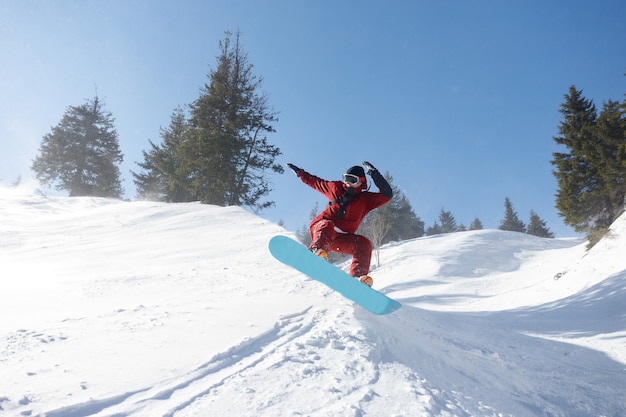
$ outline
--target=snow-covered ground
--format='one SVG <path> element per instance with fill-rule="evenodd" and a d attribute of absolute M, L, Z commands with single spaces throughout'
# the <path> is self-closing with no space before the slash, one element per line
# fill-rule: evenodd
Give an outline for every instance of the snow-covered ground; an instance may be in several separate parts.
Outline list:
<path fill-rule="evenodd" d="M 488 230 L 441 235 L 388 245 L 381 250 L 382 265 L 373 269 L 374 287 L 403 303 L 403 308 L 387 316 L 374 316 L 323 286 L 272 259 L 266 246 L 272 235 L 291 233 L 238 207 L 222 208 L 207 205 L 129 202 L 92 198 L 49 198 L 14 189 L 0 189 L 0 416 L 281 416 L 626 416 L 626 216 L 617 220 L 610 234 L 588 253 L 581 239 L 542 239 L 517 233 Z"/>

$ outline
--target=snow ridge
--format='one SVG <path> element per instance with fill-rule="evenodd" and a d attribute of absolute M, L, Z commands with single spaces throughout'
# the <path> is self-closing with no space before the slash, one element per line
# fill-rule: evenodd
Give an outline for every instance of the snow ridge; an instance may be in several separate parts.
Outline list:
<path fill-rule="evenodd" d="M 382 264 L 372 270 L 376 288 L 404 304 L 401 309 L 387 316 L 375 316 L 272 259 L 266 245 L 272 236 L 289 232 L 241 209 L 195 204 L 169 204 L 86 198 L 49 198 L 31 193 L 0 189 L 0 265 L 2 269 L 0 304 L 0 416 L 78 417 L 83 416 L 403 416 L 614 416 L 626 414 L 623 388 L 626 384 L 626 270 L 626 216 L 616 220 L 608 237 L 587 253 L 581 239 L 543 239 L 516 233 L 488 230 L 442 235 L 387 245 L 381 252 Z"/>

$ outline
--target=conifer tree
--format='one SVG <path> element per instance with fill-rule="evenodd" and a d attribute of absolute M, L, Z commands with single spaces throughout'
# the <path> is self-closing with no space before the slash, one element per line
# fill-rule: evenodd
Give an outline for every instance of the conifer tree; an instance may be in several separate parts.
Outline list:
<path fill-rule="evenodd" d="M 404 193 L 393 182 L 393 178 L 388 171 L 384 176 L 392 188 L 393 192 L 392 200 L 386 204 L 369 213 L 362 223 L 358 231 L 372 240 L 374 247 L 393 241 L 400 241 L 420 237 L 424 235 L 424 224 L 414 212 L 408 199 Z M 380 245 L 376 245 L 378 241 Z"/>
<path fill-rule="evenodd" d="M 555 236 L 546 225 L 546 222 L 539 217 L 533 210 L 531 210 L 529 224 L 527 230 L 527 234 L 533 235 L 535 236 L 548 238 L 552 238 Z"/>
<path fill-rule="evenodd" d="M 269 107 L 267 95 L 260 91 L 263 80 L 252 73 L 253 68 L 240 42 L 240 33 L 225 32 L 225 37 L 219 44 L 221 53 L 217 61 L 217 67 L 208 74 L 209 81 L 202 89 L 199 98 L 189 105 L 189 114 L 186 118 L 179 108 L 173 115 L 169 129 L 161 131 L 162 145 L 151 144 L 152 149 L 144 153 L 144 162 L 138 164 L 144 172 L 133 173 L 140 195 L 152 194 L 167 201 L 196 201 L 224 206 L 234 205 L 247 206 L 255 211 L 272 206 L 273 201 L 261 201 L 271 190 L 268 174 L 284 172 L 284 168 L 274 161 L 281 153 L 279 148 L 268 143 L 267 134 L 274 132 L 273 123 L 277 122 L 276 114 Z"/>
<path fill-rule="evenodd" d="M 626 194 L 626 108 L 614 101 L 609 100 L 604 104 L 596 124 L 596 131 L 598 144 L 593 153 L 593 164 L 600 167 L 597 171 L 598 175 L 596 188 L 590 192 L 590 204 L 597 218 L 595 225 L 605 229 L 623 212 Z"/>
<path fill-rule="evenodd" d="M 589 153 L 590 145 L 595 141 L 594 134 L 596 119 L 596 108 L 592 101 L 582 96 L 582 92 L 571 85 L 569 93 L 565 95 L 565 102 L 561 104 L 560 113 L 564 116 L 559 128 L 559 136 L 553 138 L 556 143 L 567 147 L 568 153 L 554 152 L 552 163 L 555 168 L 553 173 L 557 179 L 558 187 L 556 197 L 556 207 L 564 218 L 565 223 L 573 226 L 576 231 L 580 232 L 589 231 L 592 214 L 592 210 L 585 202 L 586 194 L 593 186 L 591 179 L 597 176 L 596 168 L 592 165 Z"/>
<path fill-rule="evenodd" d="M 157 145 L 150 141 L 151 148 L 149 152 L 143 151 L 144 161 L 137 163 L 143 171 L 139 173 L 132 172 L 137 189 L 138 198 L 170 202 L 179 202 L 192 201 L 195 197 L 190 193 L 189 175 L 181 169 L 183 155 L 181 151 L 182 145 L 188 138 L 189 129 L 185 114 L 181 108 L 177 107 L 171 116 L 170 125 L 166 128 L 160 128 L 161 144 Z"/>
<path fill-rule="evenodd" d="M 551 162 L 555 168 L 553 173 L 557 179 L 558 186 L 556 206 L 565 223 L 571 226 L 578 232 L 586 232 L 592 246 L 623 210 L 626 191 L 626 135 L 625 106 L 610 100 L 605 103 L 599 117 L 592 101 L 584 98 L 581 91 L 572 86 L 560 109 L 563 119 L 559 127 L 559 136 L 553 138 L 556 143 L 567 147 L 567 152 L 555 152 Z"/>
<path fill-rule="evenodd" d="M 95 196 L 120 198 L 123 191 L 121 184 L 119 165 L 123 159 L 118 142 L 118 135 L 114 126 L 114 119 L 111 113 L 106 111 L 102 102 L 96 95 L 94 99 L 88 100 L 80 106 L 69 106 L 59 123 L 47 134 L 43 137 L 39 150 L 40 154 L 34 159 L 31 167 L 40 181 L 45 184 L 56 183 L 56 189 L 69 191 L 70 196 Z"/>
<path fill-rule="evenodd" d="M 423 236 L 424 234 L 424 223 L 414 211 L 407 197 L 403 192 L 396 188 L 394 191 L 394 196 L 388 204 L 380 208 L 384 211 L 380 214 L 388 215 L 390 226 L 389 232 L 387 234 L 384 243 L 395 241 L 401 241 Z"/>
<path fill-rule="evenodd" d="M 501 222 L 499 228 L 501 230 L 520 232 L 524 233 L 526 231 L 526 227 L 524 223 L 519 219 L 517 212 L 514 211 L 512 204 L 509 198 L 507 196 L 505 199 L 505 217 Z"/>
<path fill-rule="evenodd" d="M 283 167 L 274 161 L 281 153 L 278 147 L 269 144 L 266 135 L 275 131 L 272 124 L 278 120 L 268 104 L 268 96 L 259 91 L 263 81 L 252 73 L 253 66 L 249 62 L 240 42 L 240 34 L 236 33 L 233 40 L 231 32 L 226 32 L 226 36 L 220 43 L 221 54 L 216 69 L 209 73 L 209 83 L 203 88 L 201 96 L 190 106 L 190 118 L 191 134 L 181 150 L 184 156 L 181 170 L 189 175 L 192 194 L 202 202 L 226 206 L 231 205 L 246 205 L 256 210 L 271 206 L 273 202 L 259 200 L 271 191 L 265 172 L 283 173 Z"/>
<path fill-rule="evenodd" d="M 476 217 L 472 222 L 470 225 L 469 230 L 481 230 L 484 228 L 482 223 L 478 217 Z"/>
<path fill-rule="evenodd" d="M 456 221 L 454 217 L 450 211 L 446 211 L 442 208 L 439 215 L 439 219 L 441 231 L 441 233 L 452 233 L 458 231 L 458 227 Z"/>
<path fill-rule="evenodd" d="M 431 236 L 444 233 L 443 232 L 442 227 L 435 221 L 432 226 L 428 227 L 426 231 L 426 235 L 429 236 Z"/>
<path fill-rule="evenodd" d="M 168 201 L 165 196 L 166 184 L 166 178 L 157 168 L 154 162 L 150 161 L 157 153 L 159 149 L 151 140 L 149 142 L 152 149 L 148 152 L 142 151 L 144 162 L 136 162 L 143 170 L 143 172 L 137 173 L 130 171 L 134 178 L 133 181 L 136 187 L 136 195 L 138 199 L 143 199 L 155 201 Z"/>
<path fill-rule="evenodd" d="M 438 218 L 439 222 L 435 221 L 432 226 L 428 227 L 426 233 L 429 237 L 430 236 L 438 234 L 451 233 L 459 231 L 459 227 L 456 223 L 456 220 L 450 211 L 446 211 L 443 207 L 440 211 Z"/>

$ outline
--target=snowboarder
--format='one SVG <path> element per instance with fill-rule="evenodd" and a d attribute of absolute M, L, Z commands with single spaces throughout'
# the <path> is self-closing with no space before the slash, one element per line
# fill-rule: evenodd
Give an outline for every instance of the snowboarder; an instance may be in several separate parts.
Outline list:
<path fill-rule="evenodd" d="M 363 167 L 357 165 L 350 168 L 344 173 L 341 181 L 329 181 L 321 179 L 290 163 L 286 165 L 306 184 L 324 195 L 329 201 L 327 207 L 310 223 L 310 233 L 312 240 L 309 249 L 317 255 L 328 260 L 328 251 L 353 255 L 349 274 L 371 287 L 374 280 L 368 275 L 370 266 L 372 247 L 371 242 L 364 236 L 355 234 L 362 220 L 370 211 L 383 205 L 390 201 L 393 195 L 391 186 L 374 166 L 368 162 L 362 162 Z M 378 188 L 380 192 L 369 192 L 364 167 Z"/>

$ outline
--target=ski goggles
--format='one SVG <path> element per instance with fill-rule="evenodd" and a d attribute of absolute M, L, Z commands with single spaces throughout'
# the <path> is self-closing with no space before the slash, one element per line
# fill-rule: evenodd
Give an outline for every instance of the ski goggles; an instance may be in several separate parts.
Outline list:
<path fill-rule="evenodd" d="M 361 178 L 356 175 L 352 174 L 344 173 L 343 176 L 343 182 L 349 184 L 356 184 L 360 182 L 364 182 L 364 178 Z"/>

